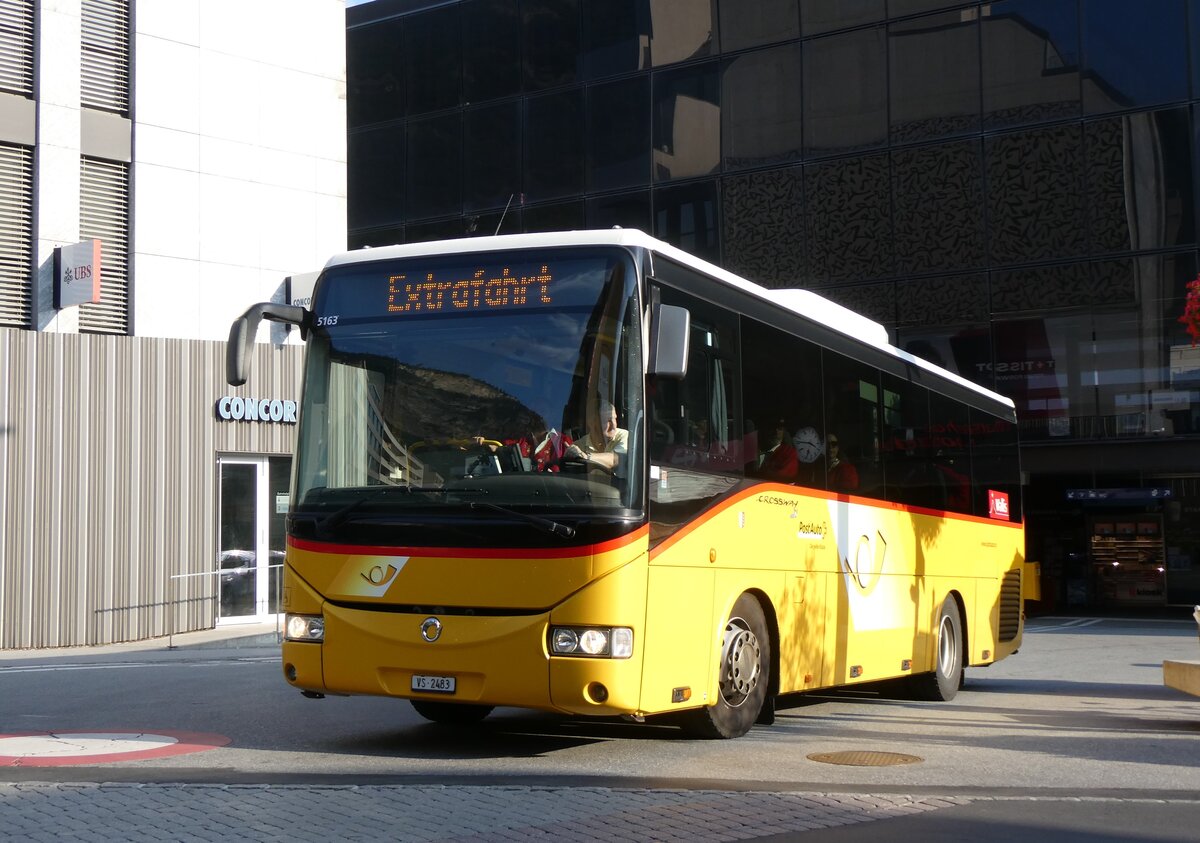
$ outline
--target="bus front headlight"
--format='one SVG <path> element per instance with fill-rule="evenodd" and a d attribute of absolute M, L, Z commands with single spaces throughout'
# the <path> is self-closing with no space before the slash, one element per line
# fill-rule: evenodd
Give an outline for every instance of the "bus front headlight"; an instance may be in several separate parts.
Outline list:
<path fill-rule="evenodd" d="M 553 655 L 604 658 L 626 659 L 631 657 L 633 645 L 633 632 L 631 628 L 619 627 L 552 627 L 550 631 L 550 650 Z"/>
<path fill-rule="evenodd" d="M 315 642 L 323 642 L 324 634 L 324 618 L 319 615 L 299 615 L 290 614 L 286 615 L 285 632 L 286 639 L 290 641 Z"/>

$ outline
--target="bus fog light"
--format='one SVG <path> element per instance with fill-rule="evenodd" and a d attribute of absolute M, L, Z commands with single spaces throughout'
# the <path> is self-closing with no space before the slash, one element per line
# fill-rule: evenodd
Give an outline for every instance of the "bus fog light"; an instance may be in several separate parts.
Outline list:
<path fill-rule="evenodd" d="M 603 631 L 596 629 L 588 629 L 579 637 L 579 645 L 581 650 L 586 654 L 595 656 L 606 654 L 608 647 L 608 641 L 607 637 Z"/>
<path fill-rule="evenodd" d="M 286 618 L 285 629 L 286 638 L 290 641 L 322 642 L 324 638 L 324 620 L 322 616 L 304 615 L 293 615 L 289 614 Z"/>
<path fill-rule="evenodd" d="M 633 643 L 633 631 L 629 628 L 621 628 L 620 627 L 612 629 L 611 640 L 611 656 L 614 658 L 626 659 L 632 657 Z"/>
<path fill-rule="evenodd" d="M 577 635 L 574 630 L 567 628 L 558 628 L 553 631 L 552 638 L 552 649 L 555 654 L 568 654 L 576 652 L 579 643 Z"/>

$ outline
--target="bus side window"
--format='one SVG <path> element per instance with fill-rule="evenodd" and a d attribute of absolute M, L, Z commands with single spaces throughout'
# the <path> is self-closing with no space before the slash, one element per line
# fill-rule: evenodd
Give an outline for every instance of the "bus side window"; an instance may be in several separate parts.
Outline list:
<path fill-rule="evenodd" d="M 967 407 L 941 395 L 930 392 L 930 437 L 932 449 L 932 464 L 945 495 L 945 508 L 950 511 L 969 514 L 973 512 L 971 486 L 972 467 L 969 434 L 969 417 Z"/>
<path fill-rule="evenodd" d="M 824 365 L 826 401 L 826 487 L 833 491 L 876 496 L 882 493 L 883 474 L 880 462 L 880 387 L 878 370 L 834 352 L 825 351 Z"/>
<path fill-rule="evenodd" d="M 930 446 L 928 392 L 922 385 L 885 373 L 882 378 L 883 393 L 883 440 L 882 447 L 885 475 L 886 496 L 889 501 L 943 510 L 945 498 L 939 476 L 933 466 Z"/>

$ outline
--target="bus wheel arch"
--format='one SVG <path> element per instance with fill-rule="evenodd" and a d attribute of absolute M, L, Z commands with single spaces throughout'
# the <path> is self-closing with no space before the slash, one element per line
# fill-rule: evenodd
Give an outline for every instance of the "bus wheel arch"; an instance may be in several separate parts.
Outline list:
<path fill-rule="evenodd" d="M 769 608 L 764 609 L 764 601 L 755 593 L 748 591 L 740 594 L 723 623 L 721 634 L 721 648 L 718 658 L 718 687 L 716 698 L 711 705 L 688 712 L 684 722 L 685 730 L 694 736 L 708 738 L 734 738 L 746 734 L 759 719 L 765 707 L 773 712 L 767 701 L 778 681 L 774 678 L 776 661 L 777 637 L 767 619 Z"/>

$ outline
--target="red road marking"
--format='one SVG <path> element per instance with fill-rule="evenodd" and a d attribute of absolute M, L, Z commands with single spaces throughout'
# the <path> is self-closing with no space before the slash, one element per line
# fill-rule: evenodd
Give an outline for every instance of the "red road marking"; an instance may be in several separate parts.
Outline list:
<path fill-rule="evenodd" d="M 98 764 L 175 756 L 214 749 L 230 743 L 230 738 L 218 734 L 170 730 L 78 730 L 65 730 L 0 734 L 0 766 L 42 767 Z M 117 745 L 117 749 L 104 752 L 83 752 L 71 754 L 68 747 L 71 742 L 111 742 Z M 22 748 L 21 754 L 4 754 L 18 746 Z M 138 748 L 148 743 L 156 744 L 148 748 Z"/>

